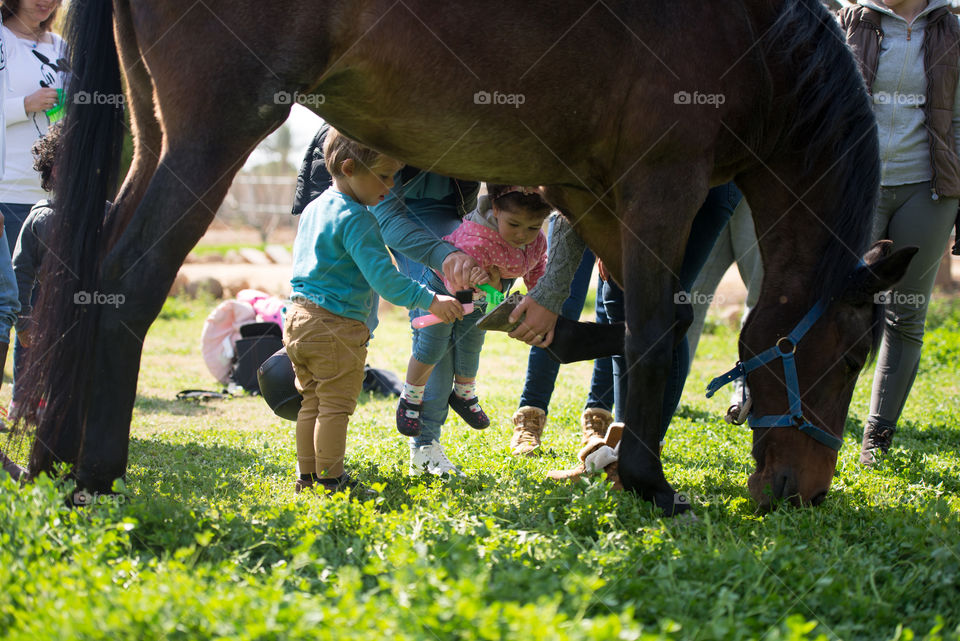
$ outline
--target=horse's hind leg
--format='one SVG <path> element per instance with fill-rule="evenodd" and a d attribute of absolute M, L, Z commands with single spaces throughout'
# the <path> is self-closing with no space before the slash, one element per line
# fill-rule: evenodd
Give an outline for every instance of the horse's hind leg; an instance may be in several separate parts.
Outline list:
<path fill-rule="evenodd" d="M 128 456 L 129 434 L 144 336 L 160 310 L 180 265 L 211 222 L 236 172 L 255 145 L 277 122 L 245 121 L 215 130 L 167 132 L 169 143 L 139 206 L 103 263 L 101 271 L 101 294 L 122 294 L 100 309 L 94 362 L 90 364 L 92 377 L 98 383 L 87 390 L 87 412 L 75 475 L 80 485 L 94 491 L 108 491 L 114 479 L 125 474 Z"/>
<path fill-rule="evenodd" d="M 162 144 L 162 132 L 154 110 L 152 81 L 142 59 L 131 20 L 129 2 L 122 0 L 115 3 L 114 22 L 119 58 L 127 86 L 127 100 L 133 132 L 134 148 L 133 162 L 105 225 L 108 246 L 115 242 L 132 216 L 144 194 L 157 165 L 158 157 Z M 81 443 L 80 429 L 47 430 L 38 436 L 38 441 L 43 447 L 35 448 L 36 457 L 31 464 L 38 469 L 47 470 L 56 462 L 76 463 Z"/>
<path fill-rule="evenodd" d="M 122 71 L 127 85 L 127 100 L 133 137 L 133 159 L 112 211 L 111 218 L 107 223 L 108 237 L 106 246 L 111 247 L 118 239 L 141 201 L 157 165 L 162 145 L 162 130 L 154 109 L 152 81 L 141 55 L 141 50 L 137 41 L 128 0 L 120 0 L 115 3 L 115 19 L 117 47 Z"/>
<path fill-rule="evenodd" d="M 130 428 L 144 337 L 160 310 L 183 259 L 199 239 L 211 221 L 233 177 L 238 159 L 246 157 L 245 151 L 224 144 L 223 148 L 191 149 L 175 146 L 164 154 L 139 206 L 102 265 L 100 295 L 113 296 L 99 309 L 94 360 L 90 365 L 92 377 L 98 383 L 87 388 L 87 410 L 75 474 L 80 485 L 93 491 L 109 491 L 114 480 L 126 472 Z"/>
<path fill-rule="evenodd" d="M 706 171 L 699 171 L 694 163 L 679 166 L 651 167 L 637 170 L 627 180 L 617 206 L 624 222 L 623 245 L 623 274 L 627 331 L 625 348 L 628 372 L 628 396 L 625 416 L 626 427 L 620 447 L 619 472 L 625 487 L 633 490 L 671 515 L 684 511 L 689 507 L 685 502 L 677 501 L 675 493 L 664 476 L 659 453 L 663 415 L 663 400 L 672 366 L 674 350 L 693 318 L 689 303 L 678 302 L 679 276 L 691 224 L 707 193 Z"/>

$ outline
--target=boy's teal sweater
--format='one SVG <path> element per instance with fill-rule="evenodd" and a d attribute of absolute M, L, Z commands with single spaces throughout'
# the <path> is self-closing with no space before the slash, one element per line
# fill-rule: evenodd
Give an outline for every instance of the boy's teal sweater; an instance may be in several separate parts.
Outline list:
<path fill-rule="evenodd" d="M 374 291 L 393 304 L 405 307 L 428 309 L 435 294 L 422 285 L 399 273 L 393 264 L 385 246 L 376 219 L 368 209 L 331 186 L 307 206 L 301 216 L 293 253 L 292 299 L 304 298 L 335 314 L 367 323 L 374 301 Z"/>

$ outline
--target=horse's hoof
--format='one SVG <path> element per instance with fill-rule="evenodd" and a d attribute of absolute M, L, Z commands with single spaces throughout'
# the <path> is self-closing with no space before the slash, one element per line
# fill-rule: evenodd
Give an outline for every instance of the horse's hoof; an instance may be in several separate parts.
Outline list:
<path fill-rule="evenodd" d="M 691 507 L 688 497 L 682 493 L 666 492 L 654 494 L 653 503 L 663 511 L 664 516 L 675 517 L 691 511 Z"/>
<path fill-rule="evenodd" d="M 682 527 L 686 527 L 700 524 L 700 520 L 692 509 L 689 509 L 676 515 L 673 521 Z"/>

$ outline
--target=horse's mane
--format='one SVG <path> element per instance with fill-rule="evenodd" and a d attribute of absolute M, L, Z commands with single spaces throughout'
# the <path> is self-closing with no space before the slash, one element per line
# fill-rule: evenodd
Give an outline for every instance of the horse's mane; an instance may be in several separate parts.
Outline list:
<path fill-rule="evenodd" d="M 796 75 L 789 94 L 781 99 L 789 112 L 785 122 L 790 123 L 780 139 L 781 149 L 805 155 L 803 169 L 814 191 L 838 194 L 838 199 L 816 215 L 832 233 L 818 272 L 819 295 L 829 298 L 836 296 L 869 247 L 873 215 L 880 183 L 880 167 L 876 123 L 860 73 L 845 43 L 845 37 L 835 19 L 818 0 L 785 0 L 775 22 L 763 38 L 768 61 Z"/>
<path fill-rule="evenodd" d="M 837 199 L 815 214 L 821 223 L 830 230 L 830 239 L 823 251 L 817 274 L 817 298 L 827 300 L 838 297 L 869 247 L 874 213 L 880 185 L 880 165 L 876 123 L 862 77 L 846 44 L 845 37 L 836 20 L 818 0 L 784 0 L 773 25 L 763 37 L 764 52 L 770 64 L 796 75 L 787 96 L 780 98 L 788 111 L 785 120 L 788 125 L 779 142 L 781 150 L 804 155 L 803 171 L 812 190 L 839 195 Z M 874 351 L 880 338 L 878 309 L 874 309 Z"/>

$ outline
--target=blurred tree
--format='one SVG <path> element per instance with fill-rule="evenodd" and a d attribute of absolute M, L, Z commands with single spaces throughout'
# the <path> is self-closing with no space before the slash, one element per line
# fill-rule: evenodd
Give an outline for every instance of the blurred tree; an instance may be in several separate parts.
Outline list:
<path fill-rule="evenodd" d="M 263 141 L 262 147 L 278 156 L 278 167 L 274 164 L 272 173 L 285 173 L 288 171 L 296 172 L 296 165 L 290 162 L 289 159 L 293 149 L 293 138 L 291 129 L 289 124 L 285 123 Z"/>

